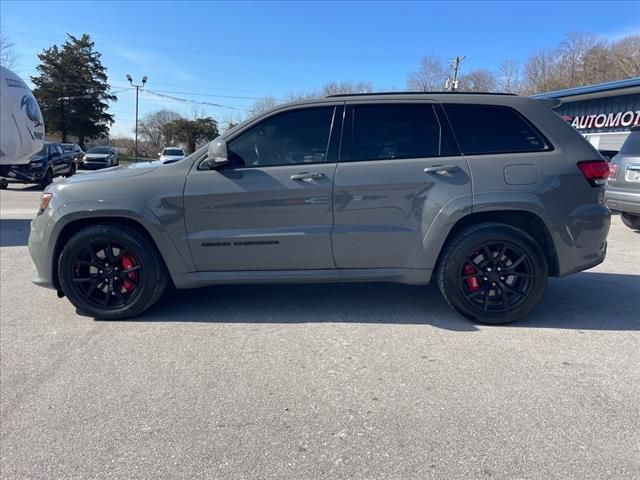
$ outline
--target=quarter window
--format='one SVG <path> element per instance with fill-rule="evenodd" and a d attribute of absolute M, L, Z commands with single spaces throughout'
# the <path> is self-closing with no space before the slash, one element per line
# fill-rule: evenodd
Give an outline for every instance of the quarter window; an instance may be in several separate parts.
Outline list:
<path fill-rule="evenodd" d="M 352 108 L 351 115 L 351 139 L 350 146 L 345 149 L 342 156 L 342 161 L 357 161 L 435 157 L 440 155 L 441 131 L 433 106 L 429 104 L 376 104 L 374 105 L 357 105 Z"/>
<path fill-rule="evenodd" d="M 544 151 L 550 149 L 541 134 L 516 111 L 508 107 L 492 105 L 444 104 L 445 110 L 451 123 L 463 154 L 472 155 Z"/>
<path fill-rule="evenodd" d="M 284 112 L 268 118 L 243 133 L 228 143 L 228 157 L 232 167 L 256 167 L 303 164 L 322 163 L 327 161 L 328 144 L 334 111 L 334 107 L 318 107 Z"/>

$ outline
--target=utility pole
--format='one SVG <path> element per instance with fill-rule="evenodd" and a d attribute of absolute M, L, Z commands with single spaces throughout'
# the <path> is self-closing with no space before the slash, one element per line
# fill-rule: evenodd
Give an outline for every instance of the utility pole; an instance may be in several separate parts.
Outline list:
<path fill-rule="evenodd" d="M 458 78 L 458 74 L 461 64 L 465 57 L 464 55 L 460 56 L 456 56 L 452 61 L 452 66 L 454 70 L 453 80 L 448 79 L 446 83 L 445 88 L 450 91 L 457 91 L 459 84 Z"/>
<path fill-rule="evenodd" d="M 139 89 L 144 87 L 148 79 L 147 75 L 143 76 L 141 85 L 133 84 L 132 78 L 130 74 L 127 74 L 126 77 L 129 82 L 132 86 L 136 88 L 136 96 L 135 119 L 135 161 L 137 164 L 138 154 L 138 99 Z"/>

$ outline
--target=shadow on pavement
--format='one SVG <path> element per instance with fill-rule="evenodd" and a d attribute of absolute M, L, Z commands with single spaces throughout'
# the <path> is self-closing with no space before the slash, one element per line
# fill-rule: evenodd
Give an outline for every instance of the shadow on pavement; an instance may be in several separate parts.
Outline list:
<path fill-rule="evenodd" d="M 327 323 L 425 324 L 448 330 L 469 332 L 479 330 L 476 326 L 453 311 L 442 298 L 436 285 L 421 287 L 390 284 L 345 284 L 265 285 L 221 286 L 190 290 L 175 290 L 168 292 L 156 305 L 136 319 L 140 321 L 163 322 L 260 323 Z M 551 328 L 589 330 L 640 330 L 640 275 L 611 274 L 595 272 L 585 272 L 563 279 L 551 279 L 542 303 L 526 318 L 512 324 L 509 328 Z"/>
<path fill-rule="evenodd" d="M 150 322 L 274 323 L 331 323 L 426 324 L 449 330 L 462 331 L 476 331 L 477 327 L 452 311 L 443 299 L 435 285 L 424 287 L 379 283 L 364 284 L 344 283 L 338 284 L 258 285 L 217 286 L 191 290 L 175 290 L 168 292 L 156 305 L 135 320 Z"/>
<path fill-rule="evenodd" d="M 30 219 L 0 219 L 0 247 L 26 246 L 28 242 L 28 238 L 30 231 Z"/>

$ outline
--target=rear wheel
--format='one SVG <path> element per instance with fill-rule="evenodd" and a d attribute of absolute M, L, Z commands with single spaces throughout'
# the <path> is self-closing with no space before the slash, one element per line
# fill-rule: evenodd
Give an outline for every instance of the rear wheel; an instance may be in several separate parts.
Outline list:
<path fill-rule="evenodd" d="M 621 213 L 621 219 L 624 224 L 628 227 L 635 230 L 640 230 L 640 215 L 637 215 L 629 213 L 623 213 L 625 212 Z"/>
<path fill-rule="evenodd" d="M 545 257 L 537 243 L 524 231 L 502 224 L 481 224 L 470 228 L 457 235 L 446 249 L 438 268 L 438 282 L 443 295 L 450 305 L 467 318 L 481 323 L 492 324 L 505 324 L 516 320 L 526 315 L 538 304 L 542 297 L 546 286 L 548 271 Z"/>
<path fill-rule="evenodd" d="M 118 225 L 95 225 L 80 231 L 69 240 L 62 251 L 58 263 L 58 274 L 62 290 L 74 306 L 82 313 L 87 314 L 99 319 L 123 319 L 136 316 L 156 302 L 167 286 L 168 276 L 162 260 L 154 245 L 143 235 L 135 229 Z"/>
<path fill-rule="evenodd" d="M 8 181 L 6 179 L 2 178 L 0 178 L 0 189 L 7 189 L 8 187 Z"/>
<path fill-rule="evenodd" d="M 41 179 L 39 183 L 42 188 L 44 188 L 51 184 L 53 181 L 53 173 L 52 169 L 49 168 L 45 173 L 44 177 Z"/>

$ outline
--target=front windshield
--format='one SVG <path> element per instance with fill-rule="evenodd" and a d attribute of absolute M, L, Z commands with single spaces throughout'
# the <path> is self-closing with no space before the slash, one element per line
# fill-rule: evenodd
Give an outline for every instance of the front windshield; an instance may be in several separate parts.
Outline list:
<path fill-rule="evenodd" d="M 184 156 L 184 152 L 180 149 L 165 149 L 163 153 L 163 155 L 168 156 Z"/>
<path fill-rule="evenodd" d="M 111 153 L 110 149 L 106 147 L 94 147 L 90 149 L 89 149 L 87 153 L 106 154 L 107 154 Z"/>
<path fill-rule="evenodd" d="M 32 155 L 31 159 L 39 156 L 46 156 L 47 154 L 47 145 L 43 145 L 42 149 L 36 153 Z"/>

